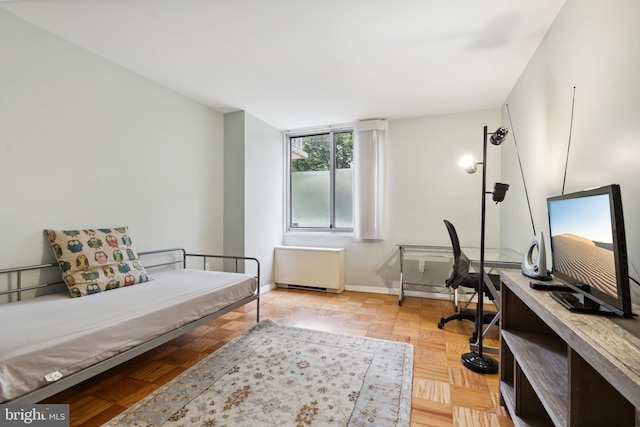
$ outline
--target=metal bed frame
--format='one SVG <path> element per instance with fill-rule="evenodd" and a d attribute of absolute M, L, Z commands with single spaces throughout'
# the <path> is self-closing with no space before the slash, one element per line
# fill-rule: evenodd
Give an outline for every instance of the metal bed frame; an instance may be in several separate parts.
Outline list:
<path fill-rule="evenodd" d="M 235 260 L 235 272 L 239 273 L 240 263 L 246 261 L 255 262 L 256 268 L 256 288 L 253 294 L 217 311 L 192 322 L 188 323 L 157 337 L 93 365 L 9 401 L 3 402 L 3 404 L 15 403 L 36 403 L 42 400 L 110 369 L 215 319 L 255 300 L 257 305 L 256 323 L 260 321 L 260 264 L 256 258 L 249 257 L 203 254 L 189 254 L 182 247 L 138 252 L 140 256 L 159 255 L 174 255 L 174 259 L 144 266 L 148 270 L 163 267 L 169 267 L 179 265 L 185 269 L 187 265 L 187 261 L 190 257 L 202 259 L 202 266 L 204 270 L 208 259 Z M 10 282 L 11 275 L 15 275 L 15 289 L 0 290 L 0 296 L 16 294 L 16 301 L 21 301 L 23 292 L 36 291 L 51 287 L 64 285 L 64 281 L 23 286 L 23 272 L 42 270 L 54 267 L 59 268 L 58 263 L 51 263 L 6 269 L 0 269 L 0 277 L 5 274 Z M 10 297 L 9 303 L 13 302 Z"/>

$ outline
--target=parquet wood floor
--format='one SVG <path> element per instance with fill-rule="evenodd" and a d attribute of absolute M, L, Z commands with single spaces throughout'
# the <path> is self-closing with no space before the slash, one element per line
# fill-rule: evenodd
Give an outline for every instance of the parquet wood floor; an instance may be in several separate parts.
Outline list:
<path fill-rule="evenodd" d="M 432 426 L 514 426 L 504 408 L 500 407 L 498 396 L 498 375 L 484 375 L 475 373 L 461 366 L 460 355 L 469 351 L 468 339 L 472 329 L 472 323 L 467 321 L 452 321 L 442 331 L 436 327 L 440 317 L 452 314 L 452 302 L 407 296 L 402 307 L 397 305 L 397 296 L 345 291 L 340 294 L 328 294 L 311 291 L 277 289 L 261 294 L 261 319 L 270 319 L 281 325 L 315 329 L 344 334 L 409 342 L 414 345 L 414 371 L 411 420 L 411 427 Z M 71 426 L 87 427 L 101 425 L 219 348 L 255 323 L 256 303 L 251 303 L 102 374 L 49 398 L 45 402 L 70 404 Z M 484 340 L 486 345 L 497 346 L 497 330 Z"/>

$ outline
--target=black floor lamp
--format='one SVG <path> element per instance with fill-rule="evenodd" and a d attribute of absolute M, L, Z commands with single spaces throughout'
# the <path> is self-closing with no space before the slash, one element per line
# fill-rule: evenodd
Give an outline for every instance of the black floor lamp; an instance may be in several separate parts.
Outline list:
<path fill-rule="evenodd" d="M 481 373 L 493 374 L 498 372 L 498 362 L 489 356 L 483 354 L 483 306 L 485 283 L 485 227 L 486 205 L 486 195 L 491 193 L 494 202 L 498 203 L 504 200 L 505 195 L 510 185 L 502 183 L 495 183 L 493 192 L 486 192 L 486 180 L 487 144 L 488 138 L 493 145 L 500 145 L 505 139 L 508 132 L 508 128 L 502 127 L 499 128 L 493 133 L 489 135 L 487 126 L 485 126 L 483 136 L 483 158 L 481 163 L 475 163 L 469 160 L 461 161 L 460 166 L 464 167 L 468 173 L 473 173 L 477 171 L 477 164 L 483 164 L 482 181 L 481 228 L 480 257 L 480 281 L 478 291 L 478 298 L 476 322 L 476 330 L 479 331 L 478 338 L 478 352 L 473 351 L 463 354 L 461 357 L 462 364 L 469 369 Z"/>

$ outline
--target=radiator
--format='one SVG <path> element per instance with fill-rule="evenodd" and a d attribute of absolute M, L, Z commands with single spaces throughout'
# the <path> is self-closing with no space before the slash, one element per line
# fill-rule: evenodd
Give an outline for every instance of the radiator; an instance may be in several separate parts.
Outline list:
<path fill-rule="evenodd" d="M 322 290 L 328 292 L 339 293 L 344 290 L 344 266 L 345 248 L 325 248 L 282 246 L 275 248 L 274 260 L 275 280 L 276 286 L 291 288 Z"/>

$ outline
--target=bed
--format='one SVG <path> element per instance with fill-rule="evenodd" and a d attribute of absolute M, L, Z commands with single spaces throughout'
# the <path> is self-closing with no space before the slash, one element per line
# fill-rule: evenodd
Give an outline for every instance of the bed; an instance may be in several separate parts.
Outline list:
<path fill-rule="evenodd" d="M 197 254 L 188 254 L 182 247 L 152 251 L 139 252 L 140 258 L 154 261 L 149 265 L 145 262 L 145 269 L 149 271 L 153 280 L 80 298 L 70 298 L 64 282 L 56 281 L 46 283 L 48 277 L 60 277 L 47 272 L 58 268 L 57 263 L 0 270 L 0 326 L 0 403 L 35 403 L 39 401 L 111 368 L 252 301 L 256 301 L 256 322 L 259 321 L 259 262 L 255 258 Z M 234 272 L 208 271 L 212 262 L 232 266 Z M 239 273 L 246 265 L 257 271 L 256 275 Z"/>

